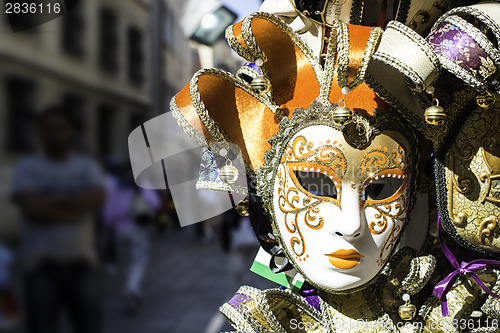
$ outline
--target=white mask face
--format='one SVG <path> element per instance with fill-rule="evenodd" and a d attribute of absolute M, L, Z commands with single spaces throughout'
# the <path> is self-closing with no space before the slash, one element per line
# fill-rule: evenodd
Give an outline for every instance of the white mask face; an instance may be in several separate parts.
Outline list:
<path fill-rule="evenodd" d="M 375 137 L 368 148 L 361 150 L 349 146 L 341 132 L 327 125 L 312 125 L 297 132 L 287 144 L 275 177 L 273 192 L 274 227 L 289 258 L 297 269 L 314 285 L 323 289 L 339 291 L 358 287 L 368 282 L 378 274 L 392 253 L 406 220 L 409 201 L 410 186 L 409 171 L 411 167 L 408 154 L 408 142 L 399 132 L 387 131 Z"/>

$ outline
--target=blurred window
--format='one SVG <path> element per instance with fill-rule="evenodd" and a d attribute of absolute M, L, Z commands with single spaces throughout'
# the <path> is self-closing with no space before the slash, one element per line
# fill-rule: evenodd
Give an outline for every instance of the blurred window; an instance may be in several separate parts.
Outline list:
<path fill-rule="evenodd" d="M 174 49 L 176 48 L 176 20 L 173 12 L 169 9 L 167 5 L 164 5 L 163 8 L 163 39 L 164 43 Z"/>
<path fill-rule="evenodd" d="M 100 26 L 99 35 L 99 63 L 102 68 L 110 72 L 115 73 L 118 69 L 118 16 L 111 10 L 106 8 L 102 8 L 99 17 L 99 28 Z"/>
<path fill-rule="evenodd" d="M 66 110 L 76 122 L 77 130 L 81 131 L 85 130 L 85 118 L 84 120 L 86 102 L 85 97 L 77 93 L 72 92 L 68 92 L 63 95 L 62 100 L 62 104 Z"/>
<path fill-rule="evenodd" d="M 177 94 L 179 89 L 174 86 L 171 82 L 167 81 L 163 81 L 163 90 L 165 95 L 164 96 L 165 102 L 167 107 L 166 110 L 169 110 L 170 108 L 170 102 L 173 97 Z"/>
<path fill-rule="evenodd" d="M 25 153 L 34 150 L 35 124 L 35 103 L 37 84 L 32 80 L 14 76 L 6 78 L 7 117 L 6 136 L 6 150 L 11 153 Z"/>
<path fill-rule="evenodd" d="M 143 35 L 140 30 L 134 27 L 130 27 L 127 32 L 128 52 L 127 51 L 128 69 L 128 76 L 131 82 L 139 84 L 143 82 L 144 78 L 144 65 L 143 42 Z"/>
<path fill-rule="evenodd" d="M 78 149 L 85 149 L 85 139 L 86 121 L 85 119 L 86 101 L 85 97 L 77 93 L 72 92 L 68 92 L 63 95 L 62 100 L 62 104 L 67 112 L 69 113 L 75 122 L 76 129 L 77 131 L 74 146 Z"/>
<path fill-rule="evenodd" d="M 115 109 L 113 106 L 107 104 L 103 104 L 98 107 L 97 121 L 97 125 L 98 151 L 101 155 L 107 155 L 109 156 L 112 152 L 112 148 L 113 128 L 115 125 L 113 124 Z"/>
<path fill-rule="evenodd" d="M 84 21 L 82 3 L 81 3 L 63 16 L 62 25 L 63 23 L 62 34 L 62 44 L 63 50 L 72 55 L 78 57 L 83 57 L 85 54 L 84 45 L 84 41 L 85 23 Z"/>
<path fill-rule="evenodd" d="M 36 25 L 32 26 L 33 16 L 27 15 L 23 15 L 21 12 L 21 17 L 17 15 L 18 24 L 19 26 L 23 25 L 32 27 L 16 32 L 16 33 L 21 34 L 27 36 L 31 36 L 35 37 L 39 34 L 40 30 L 40 25 Z M 5 13 L 5 9 L 4 12 L 0 15 L 0 19 L 1 23 L 0 24 L 4 25 L 8 28 L 6 31 L 2 31 L 2 33 L 7 32 L 12 32 L 12 27 L 9 16 Z M 12 2 L 14 1 L 9 1 Z"/>

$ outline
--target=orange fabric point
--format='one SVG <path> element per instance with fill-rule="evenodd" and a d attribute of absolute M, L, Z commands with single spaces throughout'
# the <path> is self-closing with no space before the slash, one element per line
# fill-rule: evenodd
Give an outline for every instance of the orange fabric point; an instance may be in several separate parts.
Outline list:
<path fill-rule="evenodd" d="M 229 136 L 229 141 L 239 146 L 246 162 L 255 170 L 263 165 L 265 152 L 271 148 L 268 141 L 279 129 L 279 118 L 263 103 L 246 90 L 238 87 L 231 75 L 212 70 L 208 70 L 198 76 L 197 86 L 200 96 L 191 95 L 188 83 L 175 98 L 178 108 L 188 123 L 209 141 L 218 141 L 224 132 Z M 310 59 L 281 28 L 272 18 L 255 16 L 250 23 L 254 40 L 267 59 L 262 68 L 271 82 L 273 100 L 287 117 L 291 117 L 295 109 L 309 107 L 320 95 L 321 88 L 314 67 L 314 60 Z M 375 109 L 389 109 L 388 105 L 371 90 L 366 84 L 362 83 L 348 94 L 345 98 L 346 105 L 356 113 L 366 116 L 373 116 Z M 349 81 L 352 81 L 359 70 L 370 34 L 371 27 L 349 26 Z M 332 103 L 337 103 L 342 99 L 343 95 L 335 77 L 332 81 L 329 98 Z M 242 35 L 242 22 L 233 25 L 232 31 L 237 42 L 247 51 L 251 52 Z M 200 98 L 204 106 L 198 111 L 193 103 Z"/>
<path fill-rule="evenodd" d="M 241 28 L 242 30 L 242 25 L 243 21 L 236 23 L 233 27 L 233 33 L 238 42 L 242 45 L 241 46 L 248 50 L 248 48 L 243 38 Z"/>
<path fill-rule="evenodd" d="M 269 74 L 273 89 L 273 97 L 276 104 L 281 105 L 285 104 L 287 108 L 292 111 L 299 107 L 308 106 L 319 96 L 320 90 L 320 86 L 313 67 L 307 57 L 292 41 L 288 36 L 284 33 L 273 23 L 260 18 L 256 18 L 252 20 L 251 25 L 255 40 L 268 59 L 265 66 Z"/>
<path fill-rule="evenodd" d="M 190 85 L 189 83 L 175 96 L 175 101 L 180 111 L 188 123 L 197 131 L 201 134 L 208 140 L 213 141 L 211 136 L 204 125 L 201 121 L 194 107 L 190 94 Z"/>
<path fill-rule="evenodd" d="M 379 109 L 390 110 L 389 105 L 378 96 L 366 83 L 362 83 L 348 94 L 345 98 L 346 105 L 355 112 L 364 116 L 373 116 L 375 108 Z M 349 58 L 348 81 L 349 83 L 353 81 L 358 73 L 364 56 L 365 48 L 368 42 L 372 27 L 349 25 Z M 332 103 L 336 103 L 344 97 L 340 88 L 337 83 L 337 78 L 335 75 L 329 97 Z"/>
<path fill-rule="evenodd" d="M 206 74 L 200 77 L 198 82 L 201 96 L 206 108 L 213 119 L 220 124 L 223 129 L 229 136 L 231 141 L 239 146 L 242 152 L 244 159 L 255 169 L 262 166 L 265 152 L 270 149 L 269 138 L 280 128 L 273 112 L 262 103 L 256 99 L 247 92 L 237 87 L 231 82 L 219 77 Z"/>

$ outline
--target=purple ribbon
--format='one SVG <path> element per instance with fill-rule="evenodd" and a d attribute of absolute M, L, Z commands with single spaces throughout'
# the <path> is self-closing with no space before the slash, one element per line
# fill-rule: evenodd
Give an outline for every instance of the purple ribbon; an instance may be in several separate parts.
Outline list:
<path fill-rule="evenodd" d="M 500 268 L 500 261 L 487 259 L 479 259 L 468 262 L 463 261 L 460 265 L 456 258 L 442 240 L 440 236 L 440 218 L 438 214 L 437 229 L 438 227 L 438 239 L 443 252 L 455 269 L 456 270 L 451 273 L 443 280 L 438 283 L 433 290 L 433 294 L 441 300 L 441 307 L 443 316 L 448 316 L 449 312 L 447 302 L 446 295 L 451 289 L 459 276 L 469 273 L 482 289 L 491 296 L 496 298 L 500 298 L 500 296 L 488 289 L 474 271 L 484 268 L 491 268 L 495 267 Z"/>

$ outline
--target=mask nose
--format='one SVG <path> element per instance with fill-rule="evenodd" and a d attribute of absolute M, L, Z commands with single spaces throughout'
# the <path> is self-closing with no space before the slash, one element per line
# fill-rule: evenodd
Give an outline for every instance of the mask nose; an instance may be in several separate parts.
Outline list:
<path fill-rule="evenodd" d="M 366 218 L 364 213 L 360 209 L 359 185 L 350 183 L 346 184 L 343 184 L 343 188 L 341 198 L 341 210 L 333 225 L 333 232 L 338 236 L 342 237 L 348 241 L 352 241 L 361 238 L 366 228 Z"/>

